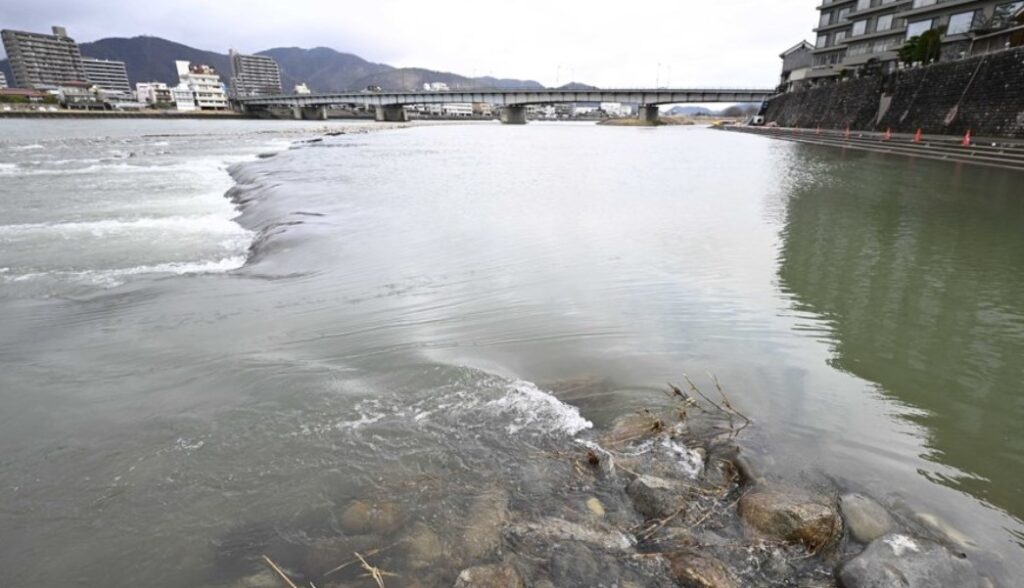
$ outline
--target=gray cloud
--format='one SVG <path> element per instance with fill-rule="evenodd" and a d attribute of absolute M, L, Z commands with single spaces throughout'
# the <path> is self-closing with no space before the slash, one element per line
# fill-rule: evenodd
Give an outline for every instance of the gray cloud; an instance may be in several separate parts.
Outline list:
<path fill-rule="evenodd" d="M 204 49 L 254 51 L 280 46 L 325 46 L 398 66 L 418 66 L 467 74 L 538 79 L 544 84 L 565 83 L 572 78 L 606 87 L 647 85 L 714 86 L 775 85 L 779 67 L 778 53 L 809 35 L 816 20 L 815 0 L 718 0 L 711 2 L 661 0 L 639 3 L 556 2 L 532 0 L 500 4 L 461 0 L 414 2 L 407 0 L 379 0 L 373 3 L 341 3 L 324 0 L 256 1 L 228 0 L 180 0 L 168 3 L 114 2 L 107 0 L 4 0 L 0 13 L 0 28 L 47 31 L 52 24 L 64 25 L 79 42 L 114 36 L 156 35 Z"/>

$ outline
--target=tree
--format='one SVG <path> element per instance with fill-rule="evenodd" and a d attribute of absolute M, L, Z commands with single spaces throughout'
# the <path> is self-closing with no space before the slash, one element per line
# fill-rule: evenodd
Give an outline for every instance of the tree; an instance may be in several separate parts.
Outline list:
<path fill-rule="evenodd" d="M 915 63 L 928 64 L 939 60 L 941 53 L 941 41 L 942 31 L 938 29 L 931 29 L 918 36 L 911 37 L 898 51 L 898 56 L 901 62 L 908 65 Z"/>

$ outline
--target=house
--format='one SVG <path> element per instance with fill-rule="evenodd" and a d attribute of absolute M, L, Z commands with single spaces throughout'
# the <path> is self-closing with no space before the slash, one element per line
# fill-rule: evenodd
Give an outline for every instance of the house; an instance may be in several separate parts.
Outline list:
<path fill-rule="evenodd" d="M 802 80 L 806 79 L 811 67 L 814 46 L 806 41 L 802 41 L 780 54 L 783 63 L 780 78 L 779 92 L 789 92 L 799 87 Z"/>

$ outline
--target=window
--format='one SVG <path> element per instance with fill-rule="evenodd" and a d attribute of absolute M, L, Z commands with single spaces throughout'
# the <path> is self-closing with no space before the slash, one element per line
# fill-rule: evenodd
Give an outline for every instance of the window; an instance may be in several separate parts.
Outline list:
<path fill-rule="evenodd" d="M 831 19 L 832 13 L 827 11 L 823 11 L 820 17 L 819 23 L 819 27 L 823 27 L 827 26 L 831 23 Z"/>
<path fill-rule="evenodd" d="M 914 0 L 913 5 L 913 9 L 920 8 L 930 6 L 936 4 L 937 0 Z"/>
<path fill-rule="evenodd" d="M 865 34 L 866 30 L 867 20 L 854 21 L 852 29 L 851 36 L 856 36 Z"/>
<path fill-rule="evenodd" d="M 975 15 L 975 11 L 967 12 L 955 14 L 950 17 L 946 33 L 948 35 L 954 35 L 967 33 L 972 29 Z"/>
<path fill-rule="evenodd" d="M 846 7 L 839 10 L 837 16 L 837 22 L 845 22 L 848 18 L 850 11 L 850 7 Z"/>
<path fill-rule="evenodd" d="M 1012 23 L 1014 14 L 1024 6 L 1024 1 L 1018 1 L 999 5 L 995 7 L 992 19 L 992 25 L 995 27 L 1002 27 Z"/>
<path fill-rule="evenodd" d="M 869 9 L 871 6 L 871 0 L 858 0 L 856 7 L 856 11 L 861 11 Z"/>
<path fill-rule="evenodd" d="M 820 35 L 817 37 L 816 48 L 824 48 L 828 46 L 828 35 Z"/>
<path fill-rule="evenodd" d="M 876 22 L 876 31 L 883 31 L 890 30 L 893 26 L 893 14 L 887 14 L 879 16 Z"/>
<path fill-rule="evenodd" d="M 927 20 L 912 22 L 908 24 L 906 36 L 908 39 L 917 36 L 919 36 L 932 28 L 933 20 Z"/>
<path fill-rule="evenodd" d="M 835 33 L 833 43 L 838 45 L 845 39 L 847 35 L 847 31 L 839 31 Z"/>

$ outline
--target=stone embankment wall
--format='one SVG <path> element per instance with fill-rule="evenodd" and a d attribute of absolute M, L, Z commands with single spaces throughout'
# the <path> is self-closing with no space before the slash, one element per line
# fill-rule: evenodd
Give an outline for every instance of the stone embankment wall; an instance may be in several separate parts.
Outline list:
<path fill-rule="evenodd" d="M 961 135 L 970 129 L 975 136 L 1024 138 L 1024 47 L 985 56 L 896 72 L 890 75 L 853 79 L 775 97 L 767 105 L 764 120 L 788 127 L 823 128 L 883 131 L 914 133 L 919 127 L 924 133 Z"/>

